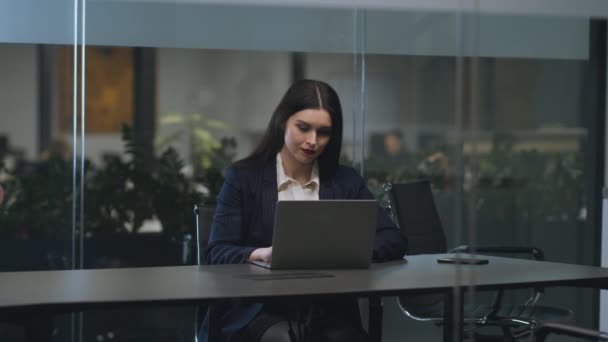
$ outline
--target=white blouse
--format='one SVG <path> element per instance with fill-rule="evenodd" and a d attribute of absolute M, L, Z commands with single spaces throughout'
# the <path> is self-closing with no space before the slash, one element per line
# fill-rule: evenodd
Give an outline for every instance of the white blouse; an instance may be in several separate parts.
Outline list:
<path fill-rule="evenodd" d="M 301 184 L 294 179 L 286 175 L 280 155 L 278 152 L 276 161 L 278 200 L 319 200 L 319 186 L 320 182 L 319 180 L 318 165 L 316 161 L 314 163 L 311 174 L 310 180 L 305 184 Z"/>

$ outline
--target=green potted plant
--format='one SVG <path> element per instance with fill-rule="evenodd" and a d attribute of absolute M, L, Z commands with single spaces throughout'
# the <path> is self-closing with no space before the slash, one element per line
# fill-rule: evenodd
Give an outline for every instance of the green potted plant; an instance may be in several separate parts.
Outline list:
<path fill-rule="evenodd" d="M 203 185 L 204 196 L 196 205 L 199 232 L 202 245 L 206 245 L 210 229 L 210 225 L 215 211 L 217 197 L 224 180 L 224 169 L 231 164 L 236 154 L 237 143 L 233 137 L 216 138 L 213 133 L 226 130 L 228 126 L 222 121 L 210 118 L 201 113 L 189 113 L 171 112 L 161 117 L 160 124 L 170 129 L 172 133 L 159 139 L 157 146 L 161 147 L 185 139 L 190 152 L 189 162 L 192 167 L 193 178 L 199 184 Z"/>
<path fill-rule="evenodd" d="M 130 127 L 123 126 L 122 137 L 125 147 L 124 158 L 120 156 L 108 156 L 99 168 L 86 161 L 84 187 L 73 192 L 72 163 L 56 155 L 38 163 L 28 171 L 19 174 L 3 165 L 2 170 L 9 176 L 2 182 L 7 195 L 0 209 L 0 233 L 5 241 L 18 240 L 41 241 L 44 246 L 51 245 L 53 241 L 61 241 L 65 248 L 53 254 L 67 254 L 72 236 L 72 205 L 79 202 L 80 189 L 84 195 L 84 219 L 86 244 L 84 253 L 90 253 L 94 250 L 108 252 L 120 245 L 117 241 L 128 239 L 131 243 L 123 243 L 128 250 L 130 244 L 147 240 L 163 241 L 175 243 L 185 235 L 192 234 L 195 225 L 192 206 L 204 198 L 195 181 L 182 174 L 184 164 L 175 150 L 171 147 L 167 148 L 154 160 L 152 165 L 145 165 L 133 142 L 133 134 Z M 161 236 L 152 238 L 150 234 L 136 234 L 146 220 L 158 220 L 162 226 Z M 107 247 L 95 247 L 95 241 L 105 240 Z M 85 258 L 91 263 L 95 256 Z"/>
<path fill-rule="evenodd" d="M 105 158 L 103 167 L 89 171 L 85 185 L 85 211 L 87 216 L 88 230 L 92 232 L 107 232 L 109 224 L 117 231 L 136 233 L 146 220 L 157 219 L 161 222 L 164 234 L 174 235 L 183 233 L 191 229 L 192 214 L 185 211 L 204 196 L 196 188 L 196 184 L 183 173 L 184 164 L 175 149 L 168 147 L 154 160 L 152 165 L 145 164 L 134 143 L 132 129 L 124 125 L 122 132 L 122 137 L 125 147 L 125 158 L 118 156 L 110 156 Z M 177 208 L 184 208 L 183 212 Z"/>
<path fill-rule="evenodd" d="M 205 187 L 205 202 L 214 205 L 224 178 L 223 174 L 224 170 L 233 160 L 236 154 L 237 143 L 233 137 L 216 138 L 213 133 L 225 131 L 228 127 L 223 121 L 210 118 L 201 113 L 189 113 L 171 112 L 161 117 L 160 124 L 172 129 L 171 133 L 164 137 L 159 138 L 157 145 L 161 149 L 179 140 L 185 139 L 190 152 L 189 159 L 194 179 Z"/>

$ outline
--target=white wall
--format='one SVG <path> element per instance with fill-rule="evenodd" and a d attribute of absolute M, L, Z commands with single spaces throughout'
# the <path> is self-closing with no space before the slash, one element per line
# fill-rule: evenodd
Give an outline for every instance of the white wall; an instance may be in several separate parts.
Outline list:
<path fill-rule="evenodd" d="M 0 44 L 0 134 L 9 136 L 11 146 L 24 151 L 26 158 L 35 158 L 37 154 L 38 99 L 37 65 L 36 60 L 36 47 L 31 45 L 7 44 Z"/>
<path fill-rule="evenodd" d="M 87 44 L 102 45 L 251 50 L 260 51 L 296 51 L 338 53 L 352 53 L 356 33 L 354 29 L 354 17 L 366 7 L 368 43 L 367 51 L 373 53 L 423 55 L 448 55 L 471 54 L 484 56 L 534 57 L 541 58 L 586 58 L 588 48 L 588 14 L 595 16 L 608 15 L 608 6 L 600 0 L 538 1 L 534 4 L 521 0 L 515 6 L 513 1 L 419 1 L 433 4 L 424 6 L 411 1 L 393 0 L 391 4 L 380 5 L 382 1 L 364 1 L 342 0 L 322 5 L 309 4 L 305 1 L 291 1 L 291 7 L 275 3 L 270 6 L 259 5 L 268 1 L 245 1 L 240 4 L 223 4 L 219 1 L 179 1 L 171 0 L 127 1 L 87 0 L 86 4 Z M 72 44 L 73 39 L 74 4 L 68 0 L 3 0 L 0 15 L 0 42 Z M 462 50 L 460 24 L 464 18 L 468 30 L 480 24 L 479 45 L 473 50 Z M 479 13 L 468 19 L 462 15 L 464 9 Z M 568 14 L 581 15 L 577 19 Z M 548 12 L 539 14 L 539 9 Z"/>
<path fill-rule="evenodd" d="M 190 113 L 200 113 L 208 117 L 223 121 L 229 127 L 224 131 L 217 131 L 216 138 L 223 136 L 236 136 L 238 140 L 238 153 L 241 157 L 250 152 L 257 137 L 265 128 L 271 114 L 290 82 L 290 66 L 288 54 L 279 52 L 257 52 L 180 49 L 158 49 L 157 62 L 157 107 L 159 119 L 171 112 Z M 165 137 L 178 130 L 183 130 L 185 125 L 162 125 L 158 123 L 158 133 L 159 137 Z M 181 155 L 185 156 L 189 155 L 188 138 L 184 136 L 174 143 Z"/>

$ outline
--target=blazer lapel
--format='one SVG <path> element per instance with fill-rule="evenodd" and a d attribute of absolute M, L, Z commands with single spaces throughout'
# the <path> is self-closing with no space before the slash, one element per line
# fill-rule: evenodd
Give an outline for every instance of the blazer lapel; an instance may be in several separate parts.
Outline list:
<path fill-rule="evenodd" d="M 327 199 L 334 199 L 335 195 L 333 187 L 333 181 L 321 181 L 320 187 L 319 190 L 319 198 L 320 200 Z"/>

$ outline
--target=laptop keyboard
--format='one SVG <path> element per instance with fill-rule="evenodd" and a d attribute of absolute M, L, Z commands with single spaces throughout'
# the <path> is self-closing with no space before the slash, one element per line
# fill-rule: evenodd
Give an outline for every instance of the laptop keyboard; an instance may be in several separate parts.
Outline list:
<path fill-rule="evenodd" d="M 306 272 L 293 272 L 289 273 L 277 273 L 257 274 L 253 274 L 237 275 L 236 277 L 247 279 L 256 280 L 278 280 L 285 279 L 308 278 L 315 278 L 334 277 L 334 275 L 328 273 Z"/>

